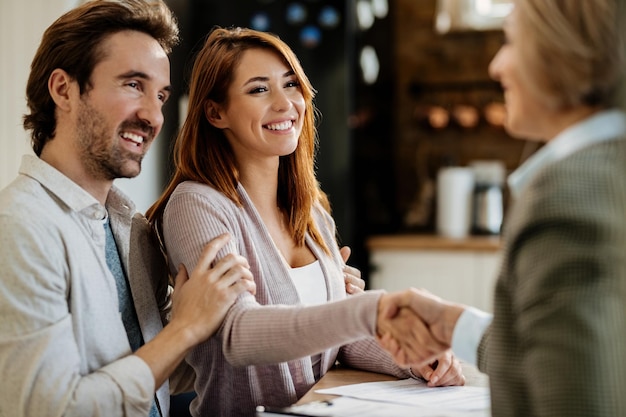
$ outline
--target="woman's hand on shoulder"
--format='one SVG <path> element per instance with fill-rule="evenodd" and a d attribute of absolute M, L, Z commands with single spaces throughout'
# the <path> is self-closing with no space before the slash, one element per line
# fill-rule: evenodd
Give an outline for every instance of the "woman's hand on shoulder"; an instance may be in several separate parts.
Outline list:
<path fill-rule="evenodd" d="M 346 290 L 347 294 L 354 294 L 363 293 L 365 288 L 365 281 L 361 277 L 361 271 L 354 267 L 347 265 L 347 261 L 351 254 L 351 250 L 349 246 L 345 246 L 340 248 L 340 252 L 345 264 L 344 263 L 343 271 Z"/>

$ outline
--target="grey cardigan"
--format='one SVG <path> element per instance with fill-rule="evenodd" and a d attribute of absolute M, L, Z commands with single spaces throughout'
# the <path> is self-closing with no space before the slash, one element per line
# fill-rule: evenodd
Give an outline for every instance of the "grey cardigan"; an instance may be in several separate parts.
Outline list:
<path fill-rule="evenodd" d="M 335 227 L 331 216 L 319 206 L 314 207 L 314 220 L 331 250 L 330 257 L 307 236 L 306 243 L 319 261 L 326 281 L 329 303 L 311 307 L 298 306 L 299 298 L 286 265 L 241 184 L 237 190 L 243 202 L 242 208 L 211 187 L 193 182 L 185 182 L 178 186 L 168 202 L 163 219 L 164 239 L 171 265 L 185 264 L 188 269 L 193 268 L 205 243 L 221 233 L 230 232 L 234 238 L 218 256 L 223 256 L 229 252 L 238 253 L 248 258 L 257 286 L 256 298 L 248 294 L 243 295 L 228 313 L 218 335 L 197 347 L 187 358 L 197 373 L 196 388 L 198 395 L 191 408 L 194 416 L 253 416 L 256 404 L 283 406 L 294 403 L 315 384 L 310 355 L 322 352 L 322 375 L 339 359 L 345 365 L 409 378 L 407 371 L 399 368 L 374 340 L 379 292 L 372 292 L 346 298 L 341 259 L 335 238 Z"/>

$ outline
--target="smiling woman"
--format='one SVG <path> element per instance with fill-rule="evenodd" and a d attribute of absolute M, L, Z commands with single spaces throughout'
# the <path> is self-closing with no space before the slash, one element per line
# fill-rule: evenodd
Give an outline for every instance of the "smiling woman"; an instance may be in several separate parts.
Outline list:
<path fill-rule="evenodd" d="M 344 279 L 346 254 L 337 246 L 335 225 L 325 196 L 316 180 L 315 169 L 316 134 L 313 89 L 297 58 L 288 46 L 274 35 L 247 29 L 218 29 L 211 33 L 195 61 L 191 79 L 188 114 L 175 145 L 175 174 L 163 196 L 146 214 L 161 236 L 171 265 L 186 264 L 189 268 L 197 263 L 202 243 L 221 233 L 228 233 L 234 238 L 217 257 L 243 255 L 248 261 L 257 286 L 256 297 L 241 296 L 228 314 L 218 335 L 191 352 L 188 358 L 198 377 L 195 388 L 199 395 L 190 407 L 195 416 L 253 416 L 257 405 L 284 406 L 295 403 L 339 358 L 344 364 L 407 378 L 410 372 L 394 364 L 374 339 L 379 303 L 386 295 L 369 293 L 347 298 Z M 432 379 L 433 385 L 463 384 L 460 365 L 447 353 L 437 358 L 439 362 L 435 372 L 428 364 L 413 370 Z"/>
<path fill-rule="evenodd" d="M 240 167 L 239 176 L 241 182 L 248 182 L 247 174 L 268 171 L 268 176 L 277 170 L 278 158 L 263 159 L 267 156 L 287 156 L 295 151 L 301 134 L 305 116 L 305 102 L 297 76 L 286 64 L 281 56 L 270 50 L 260 49 L 250 49 L 242 54 L 240 63 L 228 92 L 229 100 L 224 104 L 212 100 L 208 100 L 206 111 L 209 122 L 217 128 L 222 130 L 232 149 Z"/>
<path fill-rule="evenodd" d="M 544 146 L 509 176 L 508 183 L 513 199 L 503 236 L 502 261 L 495 287 L 493 317 L 469 307 L 445 301 L 417 289 L 400 304 L 418 312 L 441 341 L 467 360 L 477 361 L 479 368 L 489 374 L 493 415 L 509 417 L 526 416 L 626 416 L 626 355 L 626 258 L 622 255 L 626 244 L 626 117 L 615 94 L 624 82 L 624 24 L 626 4 L 620 0 L 515 0 L 515 7 L 505 21 L 506 40 L 490 64 L 489 73 L 504 88 L 506 115 L 504 127 L 513 136 L 546 142 Z M 413 348 L 407 346 L 395 352 L 402 361 L 403 352 Z"/>

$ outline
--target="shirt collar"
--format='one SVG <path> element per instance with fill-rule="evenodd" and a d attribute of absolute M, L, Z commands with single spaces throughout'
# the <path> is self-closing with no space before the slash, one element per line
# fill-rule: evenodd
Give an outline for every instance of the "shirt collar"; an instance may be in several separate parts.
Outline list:
<path fill-rule="evenodd" d="M 619 110 L 614 109 L 599 112 L 567 128 L 550 141 L 533 155 L 508 177 L 508 185 L 513 196 L 517 197 L 535 176 L 539 172 L 545 167 L 561 160 L 586 147 L 606 141 L 616 139 L 626 135 L 626 114 Z"/>
<path fill-rule="evenodd" d="M 24 155 L 20 166 L 19 173 L 30 177 L 34 179 L 47 189 L 72 210 L 78 212 L 83 212 L 90 217 L 94 219 L 104 219 L 107 214 L 107 209 L 130 215 L 134 213 L 135 207 L 131 200 L 123 194 L 120 190 L 113 186 L 107 196 L 106 207 L 102 206 L 97 199 L 69 178 L 48 163 L 33 155 Z"/>

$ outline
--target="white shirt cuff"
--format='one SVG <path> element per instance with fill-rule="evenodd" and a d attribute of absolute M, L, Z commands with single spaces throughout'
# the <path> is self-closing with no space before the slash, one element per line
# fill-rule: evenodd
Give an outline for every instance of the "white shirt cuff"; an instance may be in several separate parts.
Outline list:
<path fill-rule="evenodd" d="M 453 332 L 452 343 L 452 349 L 455 355 L 462 360 L 467 362 L 473 365 L 477 365 L 477 350 L 483 335 L 487 328 L 492 323 L 493 315 L 472 307 L 467 307 L 458 319 Z"/>

